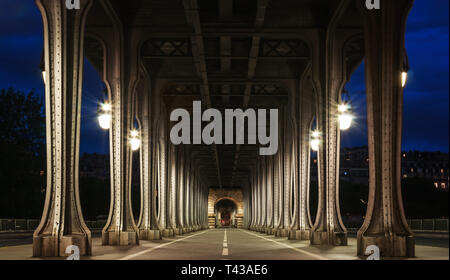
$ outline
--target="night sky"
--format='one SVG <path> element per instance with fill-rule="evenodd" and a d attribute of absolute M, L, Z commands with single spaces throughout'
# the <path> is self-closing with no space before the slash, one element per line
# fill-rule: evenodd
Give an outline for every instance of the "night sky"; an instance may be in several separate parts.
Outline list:
<path fill-rule="evenodd" d="M 411 68 L 404 98 L 403 150 L 437 151 L 448 152 L 449 148 L 449 10 L 449 0 L 416 0 L 408 21 L 406 43 Z M 34 88 L 43 101 L 44 88 L 39 67 L 43 41 L 41 16 L 34 2 L 30 0 L 0 0 L 0 88 L 10 87 L 27 92 Z M 97 104 L 103 97 L 103 87 L 97 72 L 86 62 L 83 93 L 81 152 L 107 153 L 109 147 L 108 134 L 98 127 L 96 117 Z M 357 115 L 356 125 L 342 135 L 342 146 L 349 147 L 367 145 L 367 134 L 365 100 L 364 69 L 362 65 L 354 74 L 347 87 Z"/>

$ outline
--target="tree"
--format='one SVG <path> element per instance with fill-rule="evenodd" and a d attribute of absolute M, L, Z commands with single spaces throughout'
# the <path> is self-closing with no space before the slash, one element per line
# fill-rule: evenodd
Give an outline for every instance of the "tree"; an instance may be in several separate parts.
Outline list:
<path fill-rule="evenodd" d="M 43 104 L 33 91 L 27 94 L 10 88 L 0 90 L 0 183 L 0 217 L 15 218 L 39 218 L 42 212 L 43 198 L 45 194 L 45 119 L 43 113 Z"/>

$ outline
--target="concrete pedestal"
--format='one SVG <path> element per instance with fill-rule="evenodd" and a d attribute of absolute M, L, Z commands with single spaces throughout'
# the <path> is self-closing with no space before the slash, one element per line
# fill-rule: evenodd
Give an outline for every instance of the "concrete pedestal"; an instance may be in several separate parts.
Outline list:
<path fill-rule="evenodd" d="M 401 236 L 395 234 L 391 236 L 378 235 L 380 236 L 362 236 L 358 237 L 358 256 L 365 256 L 365 252 L 367 248 L 371 245 L 376 245 L 380 250 L 380 257 L 406 257 L 411 258 L 415 257 L 415 241 L 413 236 Z"/>
<path fill-rule="evenodd" d="M 310 240 L 310 234 L 311 234 L 309 230 L 291 230 L 289 234 L 289 240 Z"/>
<path fill-rule="evenodd" d="M 143 240 L 160 240 L 161 238 L 161 234 L 159 230 L 140 230 L 139 235 L 140 233 L 140 239 Z"/>
<path fill-rule="evenodd" d="M 275 233 L 275 236 L 278 237 L 289 237 L 289 230 L 287 229 L 277 229 Z"/>
<path fill-rule="evenodd" d="M 91 251 L 90 238 L 86 235 L 70 235 L 61 237 L 55 236 L 41 236 L 33 238 L 33 257 L 53 257 L 64 256 L 68 255 L 65 252 L 69 246 L 74 245 L 78 247 L 80 251 L 80 256 L 89 256 L 93 253 Z"/>
<path fill-rule="evenodd" d="M 336 232 L 331 233 L 325 232 L 316 231 L 311 234 L 311 244 L 314 245 L 324 245 L 343 246 L 347 246 L 347 233 L 345 232 L 338 233 Z"/>
<path fill-rule="evenodd" d="M 124 232 L 103 232 L 102 235 L 102 245 L 118 245 L 122 246 L 133 245 L 139 245 L 139 240 L 137 232 L 131 231 L 127 232 L 123 231 Z"/>
<path fill-rule="evenodd" d="M 173 237 L 174 235 L 174 230 L 172 229 L 165 229 L 163 230 L 162 231 L 162 236 L 167 238 L 169 237 Z"/>

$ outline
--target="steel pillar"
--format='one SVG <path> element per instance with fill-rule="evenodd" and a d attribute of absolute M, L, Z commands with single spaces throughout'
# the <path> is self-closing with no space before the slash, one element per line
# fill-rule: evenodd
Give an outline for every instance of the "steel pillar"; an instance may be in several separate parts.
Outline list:
<path fill-rule="evenodd" d="M 401 74 L 403 70 L 405 26 L 408 14 L 412 6 L 413 0 L 399 0 L 393 1 L 381 0 L 382 9 L 375 12 L 367 10 L 360 5 L 364 20 L 366 60 L 366 70 L 369 152 L 369 197 L 366 218 L 362 227 L 358 232 L 358 256 L 364 256 L 366 248 L 371 245 L 379 246 L 381 256 L 390 257 L 415 257 L 415 243 L 413 235 L 406 221 L 401 194 L 401 157 L 403 88 L 401 82 Z"/>
<path fill-rule="evenodd" d="M 44 0 L 37 0 L 36 3 L 40 10 L 43 20 L 44 32 L 46 85 L 45 89 L 46 107 L 47 170 L 47 185 L 44 209 L 40 224 L 33 234 L 33 257 L 53 257 L 64 256 L 66 248 L 71 245 L 75 245 L 79 247 L 81 255 L 91 255 L 91 234 L 84 221 L 80 205 L 79 192 L 79 171 L 78 167 L 79 155 L 81 98 L 83 69 L 83 49 L 85 20 L 93 1 L 85 0 L 80 1 L 80 10 L 68 10 L 62 1 Z"/>

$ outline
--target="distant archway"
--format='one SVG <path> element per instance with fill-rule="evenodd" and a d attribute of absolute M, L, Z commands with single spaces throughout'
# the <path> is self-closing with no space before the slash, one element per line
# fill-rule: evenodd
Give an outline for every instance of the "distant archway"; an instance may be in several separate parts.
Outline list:
<path fill-rule="evenodd" d="M 214 210 L 215 215 L 216 219 L 215 226 L 218 227 L 237 227 L 237 221 L 236 217 L 237 211 L 237 204 L 234 200 L 234 199 L 226 197 L 227 198 L 222 198 L 220 199 L 215 203 Z"/>
<path fill-rule="evenodd" d="M 208 224 L 209 228 L 215 228 L 225 226 L 236 227 L 238 228 L 243 227 L 244 212 L 243 205 L 243 198 L 242 189 L 238 188 L 209 188 L 208 207 Z"/>

